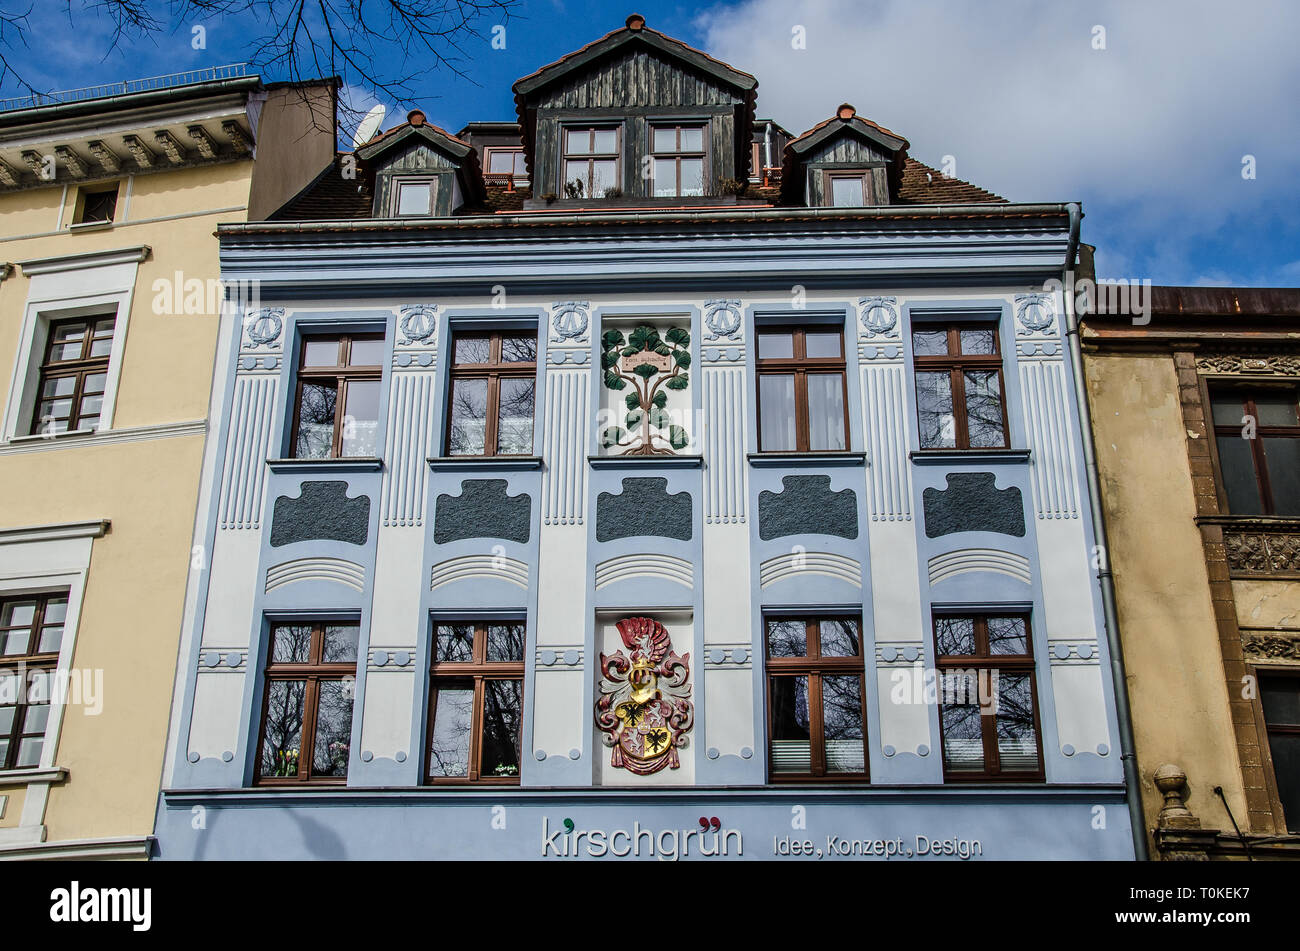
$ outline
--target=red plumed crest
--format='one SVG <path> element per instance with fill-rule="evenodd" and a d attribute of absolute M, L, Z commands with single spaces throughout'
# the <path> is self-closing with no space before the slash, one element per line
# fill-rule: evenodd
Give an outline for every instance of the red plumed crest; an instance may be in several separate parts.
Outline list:
<path fill-rule="evenodd" d="M 625 645 L 633 652 L 633 656 L 640 654 L 657 664 L 666 656 L 671 648 L 671 639 L 663 625 L 653 619 L 644 617 L 631 617 L 618 621 L 616 626 Z"/>

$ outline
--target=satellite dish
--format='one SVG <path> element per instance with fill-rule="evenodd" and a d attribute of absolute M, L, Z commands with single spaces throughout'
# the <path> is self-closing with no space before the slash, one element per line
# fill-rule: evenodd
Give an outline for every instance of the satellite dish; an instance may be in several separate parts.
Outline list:
<path fill-rule="evenodd" d="M 354 149 L 359 148 L 375 136 L 386 113 L 386 107 L 381 104 L 375 106 L 368 112 L 359 125 L 353 138 Z"/>

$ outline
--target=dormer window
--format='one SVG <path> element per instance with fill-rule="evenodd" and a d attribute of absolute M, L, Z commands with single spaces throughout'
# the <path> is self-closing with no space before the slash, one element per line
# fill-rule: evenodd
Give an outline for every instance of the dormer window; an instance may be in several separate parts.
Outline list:
<path fill-rule="evenodd" d="M 617 127 L 566 127 L 564 131 L 564 186 L 566 197 L 575 198 L 604 197 L 606 190 L 619 188 L 619 131 Z"/>
<path fill-rule="evenodd" d="M 498 148 L 485 149 L 485 165 L 487 174 L 498 179 L 510 176 L 515 185 L 526 185 L 528 181 L 524 153 L 521 148 Z"/>
<path fill-rule="evenodd" d="M 400 216 L 432 216 L 436 195 L 436 179 L 401 180 L 396 183 L 395 215 Z"/>
<path fill-rule="evenodd" d="M 703 196 L 704 192 L 704 131 L 702 126 L 656 125 L 652 127 L 653 185 L 655 197 Z"/>
<path fill-rule="evenodd" d="M 826 193 L 831 199 L 830 204 L 835 207 L 860 207 L 877 203 L 872 199 L 869 174 L 864 171 L 854 170 L 842 172 L 827 172 L 827 184 Z"/>

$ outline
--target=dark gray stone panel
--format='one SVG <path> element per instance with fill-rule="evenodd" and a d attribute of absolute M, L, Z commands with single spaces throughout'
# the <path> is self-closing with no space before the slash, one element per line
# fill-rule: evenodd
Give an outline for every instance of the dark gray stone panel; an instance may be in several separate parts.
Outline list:
<path fill-rule="evenodd" d="M 946 489 L 926 488 L 923 493 L 924 517 L 927 537 L 933 538 L 956 532 L 971 531 L 985 531 L 1023 537 L 1026 531 L 1022 493 L 1018 488 L 996 489 L 995 474 L 991 472 L 948 473 Z"/>
<path fill-rule="evenodd" d="M 330 540 L 362 545 L 367 542 L 370 507 L 370 497 L 364 495 L 351 499 L 347 498 L 348 483 L 344 481 L 310 481 L 301 483 L 301 492 L 297 499 L 279 495 L 274 504 L 270 545 L 276 547 L 304 541 Z"/>
<path fill-rule="evenodd" d="M 623 478 L 621 494 L 602 492 L 598 494 L 596 536 L 598 541 L 605 542 L 628 537 L 655 536 L 689 541 L 693 534 L 693 503 L 689 492 L 667 493 L 667 478 Z"/>
<path fill-rule="evenodd" d="M 531 526 L 531 496 L 525 493 L 508 497 L 507 490 L 508 482 L 504 479 L 468 479 L 461 482 L 461 493 L 458 497 L 441 493 L 436 500 L 434 527 L 435 542 L 441 544 L 471 538 L 496 538 L 522 543 L 529 541 Z"/>
<path fill-rule="evenodd" d="M 822 534 L 855 539 L 859 535 L 856 494 L 850 489 L 831 491 L 831 477 L 826 475 L 791 475 L 782 477 L 783 490 L 779 493 L 766 490 L 759 492 L 759 534 L 763 541 L 798 534 Z"/>

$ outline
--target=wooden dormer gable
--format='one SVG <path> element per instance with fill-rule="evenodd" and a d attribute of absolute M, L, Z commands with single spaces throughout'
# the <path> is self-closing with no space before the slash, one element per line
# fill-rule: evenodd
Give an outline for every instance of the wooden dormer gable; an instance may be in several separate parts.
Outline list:
<path fill-rule="evenodd" d="M 757 79 L 644 25 L 643 17 L 629 16 L 627 25 L 516 82 L 513 86 L 533 194 L 573 198 L 665 198 L 666 178 L 657 183 L 645 174 L 647 168 L 673 168 L 670 154 L 691 156 L 685 185 L 677 181 L 678 193 L 702 197 L 723 194 L 722 181 L 742 181 L 748 177 Z M 566 171 L 587 168 L 584 195 L 565 195 Z M 586 154 L 599 155 L 587 165 Z M 582 129 L 600 133 L 583 137 Z M 586 193 L 595 187 L 601 194 Z"/>
<path fill-rule="evenodd" d="M 468 143 L 427 122 L 422 111 L 414 110 L 408 116 L 407 122 L 371 140 L 356 150 L 356 155 L 373 177 L 374 217 L 449 216 L 466 204 L 481 202 L 485 193 L 476 150 Z"/>
<path fill-rule="evenodd" d="M 884 205 L 896 203 L 909 146 L 907 139 L 857 115 L 853 105 L 845 103 L 840 106 L 836 114 L 791 141 L 786 147 L 783 171 L 783 202 L 790 204 L 805 204 L 810 207 L 835 205 L 837 192 L 840 196 L 839 205 Z"/>

